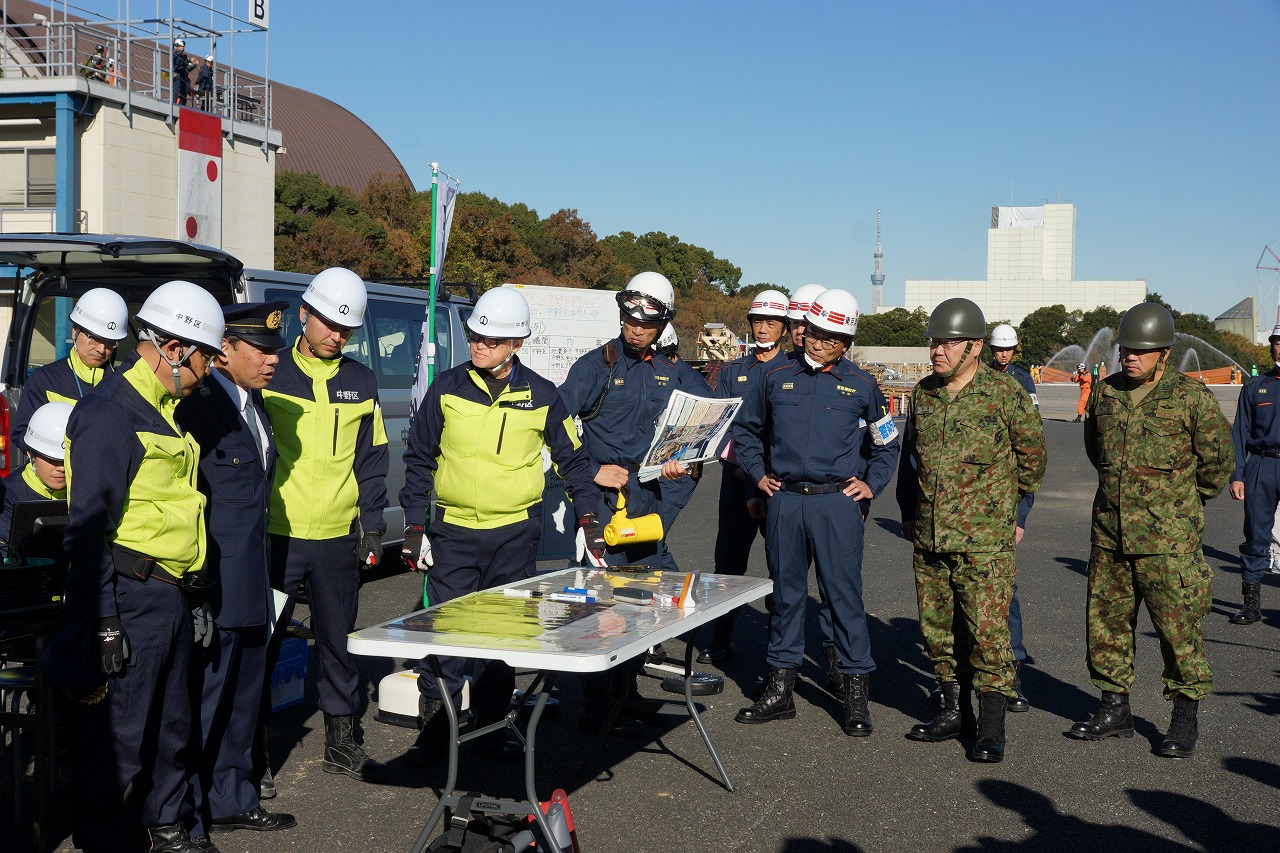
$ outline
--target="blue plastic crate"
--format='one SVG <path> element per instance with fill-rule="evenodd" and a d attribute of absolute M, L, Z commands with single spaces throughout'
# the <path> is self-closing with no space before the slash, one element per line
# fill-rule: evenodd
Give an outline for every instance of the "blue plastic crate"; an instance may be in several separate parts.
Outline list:
<path fill-rule="evenodd" d="M 304 639 L 290 637 L 282 641 L 279 659 L 271 675 L 271 709 L 273 713 L 287 707 L 301 703 L 304 697 L 304 685 L 307 673 L 308 645 Z"/>

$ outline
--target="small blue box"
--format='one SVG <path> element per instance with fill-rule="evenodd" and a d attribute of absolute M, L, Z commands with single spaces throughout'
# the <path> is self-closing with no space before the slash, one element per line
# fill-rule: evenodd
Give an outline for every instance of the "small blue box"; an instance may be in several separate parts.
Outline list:
<path fill-rule="evenodd" d="M 308 651 L 307 641 L 299 638 L 290 637 L 283 640 L 278 661 L 271 675 L 271 709 L 273 713 L 287 707 L 302 703 L 304 696 L 304 685 L 307 673 Z"/>

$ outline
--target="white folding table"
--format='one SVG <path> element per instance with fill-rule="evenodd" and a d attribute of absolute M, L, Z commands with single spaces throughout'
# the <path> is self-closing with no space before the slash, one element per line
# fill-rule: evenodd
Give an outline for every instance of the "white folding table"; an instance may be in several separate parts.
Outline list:
<path fill-rule="evenodd" d="M 420 853 L 446 809 L 456 808 L 461 798 L 457 794 L 458 744 L 507 727 L 525 744 L 525 802 L 487 798 L 473 802 L 473 809 L 533 816 L 544 839 L 552 837 L 539 805 L 534 779 L 536 729 L 558 672 L 599 673 L 639 656 L 661 642 L 689 633 L 703 624 L 772 592 L 772 581 L 763 578 L 702 574 L 696 590 L 697 603 L 694 608 L 624 603 L 624 598 L 592 602 L 554 601 L 548 596 L 563 593 L 566 587 L 583 588 L 606 596 L 611 589 L 624 586 L 649 590 L 659 596 L 678 594 L 685 574 L 652 572 L 640 567 L 619 567 L 606 570 L 567 569 L 496 589 L 479 592 L 350 634 L 347 647 L 354 654 L 407 659 L 431 658 L 450 727 L 448 775 L 442 795 L 412 850 Z M 459 737 L 458 713 L 441 678 L 437 656 L 501 660 L 514 667 L 538 671 L 525 696 L 537 696 L 524 733 L 516 725 L 520 707 L 513 708 L 505 719 Z M 733 791 L 733 784 L 698 714 L 691 688 L 693 643 L 687 643 L 685 659 L 685 704 L 728 790 Z M 514 597 L 507 590 L 529 591 L 531 597 Z M 608 730 L 608 723 L 591 747 L 593 752 Z M 610 725 L 620 706 L 621 700 L 614 707 Z"/>

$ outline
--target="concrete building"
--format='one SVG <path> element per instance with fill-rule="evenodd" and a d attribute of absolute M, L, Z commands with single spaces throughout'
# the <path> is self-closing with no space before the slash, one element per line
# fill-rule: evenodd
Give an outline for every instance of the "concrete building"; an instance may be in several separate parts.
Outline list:
<path fill-rule="evenodd" d="M 1068 202 L 1030 207 L 993 207 L 987 237 L 987 278 L 981 281 L 905 279 L 905 303 L 907 311 L 919 307 L 930 313 L 943 300 L 961 295 L 979 303 L 989 321 L 1005 321 L 1016 325 L 1030 312 L 1047 305 L 1062 304 L 1069 310 L 1087 311 L 1105 305 L 1122 312 L 1147 297 L 1146 280 L 1075 280 L 1075 207 Z"/>
<path fill-rule="evenodd" d="M 219 60 L 220 55 L 248 57 L 256 47 L 265 55 L 266 25 L 183 0 L 168 5 L 172 19 L 115 20 L 119 4 L 102 2 L 98 20 L 69 13 L 66 3 L 0 0 L 4 19 L 0 26 L 0 233 L 69 232 L 133 235 L 185 240 L 224 249 L 251 267 L 274 268 L 275 178 L 277 169 L 315 173 L 325 181 L 361 193 L 375 174 L 408 179 L 402 164 L 373 130 L 346 109 L 320 96 L 249 73 Z M 208 91 L 201 91 L 192 72 L 184 104 L 173 58 L 179 39 L 186 54 L 212 70 Z M 7 322 L 12 288 L 0 291 L 0 322 Z M 206 27 L 191 20 L 211 20 Z"/>

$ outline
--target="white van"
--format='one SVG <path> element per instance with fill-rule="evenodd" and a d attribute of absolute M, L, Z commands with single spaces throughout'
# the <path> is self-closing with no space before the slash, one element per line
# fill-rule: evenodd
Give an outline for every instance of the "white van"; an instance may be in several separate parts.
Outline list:
<path fill-rule="evenodd" d="M 0 234 L 0 267 L 9 267 L 12 278 L 12 307 L 1 367 L 0 434 L 8 437 L 10 421 L 26 378 L 34 369 L 67 356 L 71 346 L 69 314 L 77 297 L 93 287 L 107 287 L 123 295 L 133 314 L 157 286 L 177 278 L 205 286 L 222 304 L 276 300 L 288 302 L 284 335 L 292 343 L 300 332 L 297 307 L 312 276 L 264 270 L 246 270 L 236 258 L 217 249 L 172 240 L 81 234 Z M 394 503 L 403 484 L 402 458 L 407 438 L 411 390 L 428 298 L 425 290 L 370 283 L 364 326 L 353 335 L 343 353 L 371 368 L 376 376 L 388 436 L 391 463 L 387 483 L 388 498 Z M 472 303 L 441 291 L 436 308 L 437 373 L 468 359 L 464 324 Z M 386 510 L 387 543 L 402 541 L 404 523 L 401 508 L 395 504 Z M 0 473 L 6 474 L 21 461 L 11 453 L 12 442 L 6 439 L 0 451 Z M 128 353 L 135 344 L 131 333 L 117 352 Z"/>

